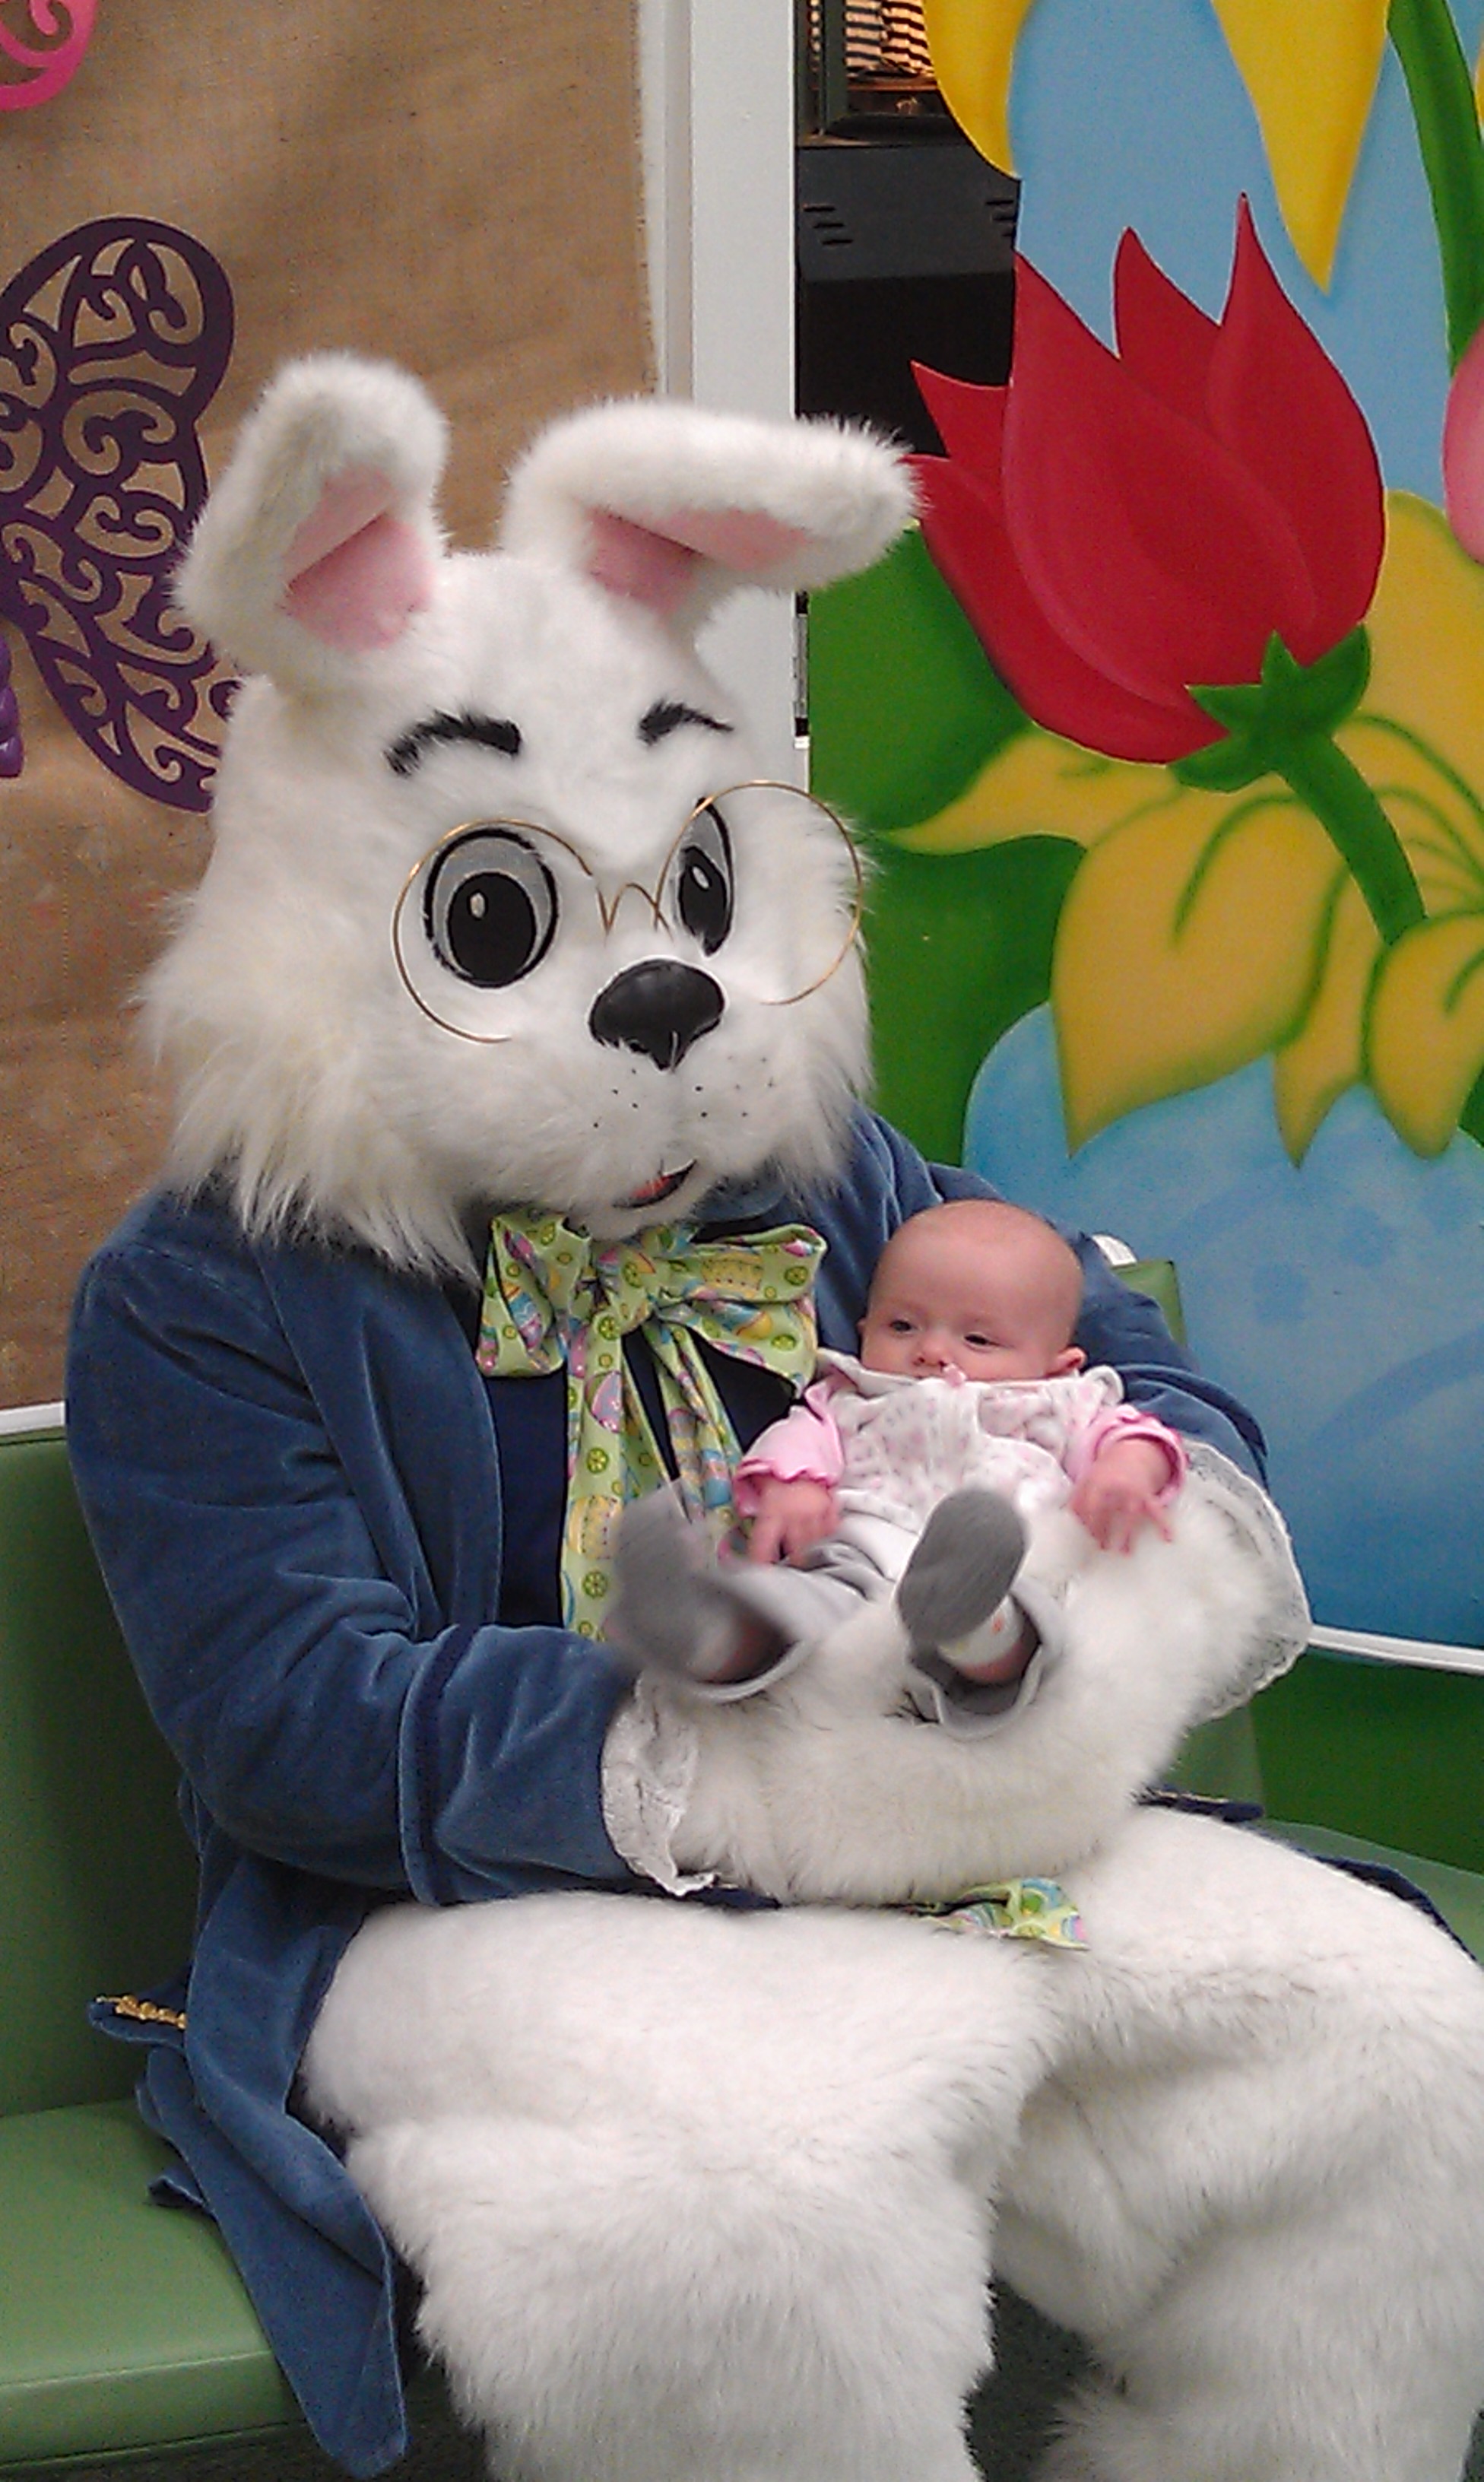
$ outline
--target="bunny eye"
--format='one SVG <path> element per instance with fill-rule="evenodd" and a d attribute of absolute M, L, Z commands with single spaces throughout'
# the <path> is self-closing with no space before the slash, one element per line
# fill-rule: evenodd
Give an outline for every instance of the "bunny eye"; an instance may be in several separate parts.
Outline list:
<path fill-rule="evenodd" d="M 443 847 L 430 874 L 424 895 L 424 916 L 429 940 L 441 962 L 462 980 L 485 989 L 505 989 L 529 975 L 548 953 L 560 916 L 557 887 L 552 873 L 527 839 L 508 830 L 477 827 Z"/>
<path fill-rule="evenodd" d="M 673 908 L 685 929 L 709 956 L 720 947 L 732 927 L 734 899 L 734 870 L 731 838 L 721 813 L 715 804 L 707 804 L 696 813 L 672 863 L 671 878 Z"/>

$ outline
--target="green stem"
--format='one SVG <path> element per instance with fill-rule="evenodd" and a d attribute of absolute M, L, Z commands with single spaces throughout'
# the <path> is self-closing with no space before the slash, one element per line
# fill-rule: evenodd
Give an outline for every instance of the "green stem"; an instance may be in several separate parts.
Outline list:
<path fill-rule="evenodd" d="M 1484 153 L 1471 75 L 1447 0 L 1390 0 L 1389 31 L 1407 83 L 1438 233 L 1451 368 L 1456 366 L 1484 320 Z"/>
<path fill-rule="evenodd" d="M 1358 885 L 1386 946 L 1424 919 L 1424 905 L 1411 864 L 1380 802 L 1361 773 L 1324 730 L 1284 734 L 1270 753 L 1272 766 L 1326 830 Z"/>

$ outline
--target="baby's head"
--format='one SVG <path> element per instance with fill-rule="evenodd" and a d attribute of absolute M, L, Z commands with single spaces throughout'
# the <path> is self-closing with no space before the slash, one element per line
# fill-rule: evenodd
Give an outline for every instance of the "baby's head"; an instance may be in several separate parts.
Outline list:
<path fill-rule="evenodd" d="M 877 1263 L 861 1330 L 861 1360 L 869 1369 L 910 1377 L 939 1376 L 951 1368 L 976 1381 L 1062 1376 L 1080 1367 L 1085 1357 L 1072 1340 L 1081 1302 L 1082 1273 L 1075 1253 L 1044 1220 L 1005 1201 L 963 1199 L 925 1210 L 899 1226 Z"/>

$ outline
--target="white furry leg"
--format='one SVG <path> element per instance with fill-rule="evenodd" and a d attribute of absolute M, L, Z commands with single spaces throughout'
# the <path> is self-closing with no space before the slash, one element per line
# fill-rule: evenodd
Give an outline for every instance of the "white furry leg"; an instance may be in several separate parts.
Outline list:
<path fill-rule="evenodd" d="M 1410 2252 L 1385 2262 L 1371 2248 L 1335 2278 L 1344 2240 L 1321 2214 L 1281 2233 L 1266 2230 L 1213 2250 L 1207 2263 L 1180 2270 L 1166 2301 L 1152 2311 L 1124 2348 L 1109 2351 L 1118 2377 L 1083 2385 L 1065 2413 L 1063 2435 L 1038 2470 L 1037 2482 L 1459 2482 L 1473 2427 L 1473 2398 L 1484 2380 L 1466 2378 L 1467 2337 L 1442 2340 L 1425 2312 L 1415 2317 L 1399 2293 L 1418 2279 Z M 1356 2332 L 1355 2300 L 1368 2286 L 1373 2311 Z M 1381 2344 L 1376 2330 L 1389 2313 L 1400 2330 L 1393 2341 Z M 1295 2306 L 1289 2320 L 1274 2306 L 1285 2293 Z"/>
<path fill-rule="evenodd" d="M 567 1895 L 449 1909 L 386 1908 L 352 1941 L 325 2001 L 304 2063 L 308 2107 L 351 2136 L 347 2158 L 370 2204 L 425 2286 L 420 2325 L 467 2418 L 488 2433 L 501 2482 L 974 2482 L 963 2436 L 964 2401 L 986 2366 L 991 2204 L 1026 2097 L 1061 2047 L 1060 1962 L 895 1916 L 805 1910 L 738 1914 L 639 1899 Z"/>
<path fill-rule="evenodd" d="M 1091 1941 L 1083 2048 L 1030 2102 L 1008 2177 L 995 2260 L 1012 2284 L 1090 2342 L 1108 2380 L 1082 2392 L 1041 2482 L 1458 2482 L 1484 2383 L 1484 1976 L 1444 1935 L 1402 1903 L 1280 1847 L 1201 1820 L 1149 1812 L 1074 1884 Z"/>
<path fill-rule="evenodd" d="M 985 2226 L 965 2186 L 918 2165 L 858 2160 L 846 2149 L 788 2167 L 729 2156 L 720 2132 L 709 2161 L 676 2149 L 662 2131 L 597 2137 L 538 2123 L 453 2122 L 387 2129 L 352 2148 L 351 2170 L 424 2281 L 419 2334 L 451 2373 L 461 2416 L 487 2434 L 494 2469 L 510 2482 L 973 2482 L 960 2408 L 987 2360 Z"/>

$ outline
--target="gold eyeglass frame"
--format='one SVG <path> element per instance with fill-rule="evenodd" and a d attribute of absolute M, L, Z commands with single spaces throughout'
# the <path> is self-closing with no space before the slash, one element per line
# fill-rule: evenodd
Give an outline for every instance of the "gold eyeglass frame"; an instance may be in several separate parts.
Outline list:
<path fill-rule="evenodd" d="M 637 881 L 624 881 L 610 901 L 589 862 L 569 838 L 538 823 L 503 815 L 466 820 L 450 829 L 423 853 L 404 881 L 392 916 L 392 948 L 399 978 L 408 997 L 429 1020 L 462 1040 L 491 1045 L 520 1039 L 516 1035 L 474 1033 L 439 1015 L 415 987 L 404 954 L 403 928 L 405 908 L 415 886 L 435 869 L 440 856 L 459 840 L 482 829 L 504 829 L 530 835 L 558 847 L 571 858 L 592 886 L 604 937 L 610 936 L 624 897 L 632 893 L 648 906 L 657 928 L 672 938 L 676 936 L 657 894 Z M 849 921 L 844 937 L 830 964 L 814 981 L 785 999 L 763 1001 L 764 1006 L 791 1007 L 813 995 L 833 978 L 858 940 L 864 916 L 866 888 L 865 866 L 853 837 L 835 809 L 815 795 L 779 779 L 742 779 L 696 801 L 668 848 L 654 887 L 661 890 L 697 818 L 734 794 L 753 791 L 783 792 L 820 811 L 832 824 L 849 858 L 853 882 Z"/>

